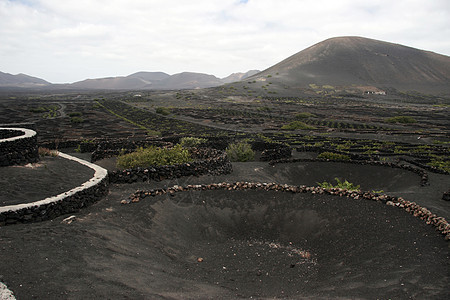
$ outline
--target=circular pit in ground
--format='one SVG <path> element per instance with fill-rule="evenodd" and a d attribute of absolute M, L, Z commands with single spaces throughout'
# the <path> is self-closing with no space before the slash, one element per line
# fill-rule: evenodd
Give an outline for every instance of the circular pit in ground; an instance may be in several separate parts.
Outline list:
<path fill-rule="evenodd" d="M 383 298 L 432 298 L 445 295 L 448 284 L 448 248 L 442 237 L 431 227 L 401 210 L 376 202 L 327 195 L 297 194 L 269 191 L 192 191 L 148 198 L 128 208 L 136 213 L 132 219 L 133 229 L 139 228 L 141 238 L 163 257 L 167 258 L 166 272 L 170 274 L 174 282 L 188 280 L 204 286 L 219 287 L 232 296 L 253 297 L 366 297 L 370 295 Z"/>
<path fill-rule="evenodd" d="M 113 194 L 80 212 L 72 223 L 64 224 L 61 217 L 52 221 L 8 226 L 1 229 L 0 263 L 4 280 L 18 298 L 34 297 L 83 299 L 108 298 L 156 299 L 253 298 L 325 299 L 342 297 L 347 298 L 445 299 L 448 294 L 449 243 L 431 226 L 400 209 L 369 200 L 357 200 L 332 195 L 254 190 L 192 190 L 178 193 L 144 198 L 140 202 L 121 205 Z"/>

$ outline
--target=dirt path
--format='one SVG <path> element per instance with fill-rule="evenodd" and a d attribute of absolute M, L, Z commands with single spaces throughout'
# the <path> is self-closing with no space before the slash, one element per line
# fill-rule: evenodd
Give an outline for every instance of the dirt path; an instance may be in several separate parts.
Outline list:
<path fill-rule="evenodd" d="M 60 109 L 58 110 L 59 114 L 59 118 L 64 118 L 66 117 L 65 108 L 66 110 L 66 105 L 64 103 L 58 102 L 59 103 L 56 103 L 60 105 Z"/>

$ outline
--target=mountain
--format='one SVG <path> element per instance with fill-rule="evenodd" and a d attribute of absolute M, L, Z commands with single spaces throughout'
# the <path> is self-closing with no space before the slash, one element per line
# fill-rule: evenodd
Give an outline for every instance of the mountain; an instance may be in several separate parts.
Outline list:
<path fill-rule="evenodd" d="M 250 70 L 251 71 L 249 71 L 245 73 L 238 72 L 240 73 L 233 73 L 230 75 L 220 80 L 224 83 L 228 83 L 237 82 L 245 79 L 251 76 L 255 75 L 261 71 L 257 70 Z"/>
<path fill-rule="evenodd" d="M 297 87 L 308 87 L 309 84 L 338 86 L 367 85 L 383 88 L 391 87 L 400 90 L 413 90 L 425 92 L 431 91 L 438 92 L 450 92 L 450 57 L 401 45 L 360 37 L 336 37 L 318 43 L 290 57 L 252 77 L 254 79 L 263 81 L 270 77 L 271 82 Z"/>
<path fill-rule="evenodd" d="M 224 83 L 218 78 L 212 75 L 200 73 L 186 72 L 175 74 L 165 79 L 160 81 L 154 88 L 161 89 L 188 89 L 205 88 L 218 86 Z"/>
<path fill-rule="evenodd" d="M 70 88 L 87 89 L 151 89 L 159 90 L 180 89 L 191 89 L 212 87 L 222 85 L 223 83 L 220 79 L 212 75 L 200 73 L 185 72 L 177 74 L 171 75 L 161 72 L 138 72 L 125 77 L 116 77 L 92 79 L 88 79 L 70 84 Z"/>
<path fill-rule="evenodd" d="M 182 89 L 189 89 L 206 88 L 218 86 L 231 82 L 239 81 L 244 79 L 259 72 L 256 70 L 252 70 L 245 73 L 235 73 L 223 79 L 220 79 L 212 75 L 202 73 L 186 72 L 171 75 L 161 72 L 139 72 L 123 77 L 115 77 L 92 79 L 88 79 L 70 84 L 70 88 L 87 89 L 152 89 L 159 90 Z"/>
<path fill-rule="evenodd" d="M 42 79 L 23 74 L 12 75 L 12 74 L 0 72 L 0 86 L 4 87 L 8 86 L 15 87 L 28 87 L 45 86 L 50 85 L 50 83 Z"/>
<path fill-rule="evenodd" d="M 162 72 L 138 72 L 125 77 L 115 77 L 92 79 L 88 79 L 70 84 L 70 88 L 87 89 L 137 89 L 150 88 L 162 80 L 171 77 L 167 74 Z"/>
<path fill-rule="evenodd" d="M 131 78 L 138 78 L 144 81 L 146 81 L 150 83 L 157 81 L 160 81 L 164 79 L 166 79 L 171 76 L 163 72 L 137 72 L 126 77 Z"/>

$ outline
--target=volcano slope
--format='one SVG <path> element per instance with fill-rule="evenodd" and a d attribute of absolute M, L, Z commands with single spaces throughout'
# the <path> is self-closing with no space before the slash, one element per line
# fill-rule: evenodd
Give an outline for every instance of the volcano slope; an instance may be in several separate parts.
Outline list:
<path fill-rule="evenodd" d="M 78 213 L 74 222 L 65 224 L 62 217 L 46 222 L 1 227 L 0 261 L 3 279 L 19 299 L 131 298 L 136 299 L 236 298 L 240 297 L 318 299 L 346 297 L 363 299 L 378 298 L 412 298 L 445 299 L 448 295 L 449 246 L 443 237 L 430 226 L 402 210 L 378 202 L 321 194 L 249 190 L 196 190 L 145 198 L 136 203 L 119 204 L 138 189 L 150 190 L 159 187 L 243 180 L 287 182 L 291 184 L 306 184 L 329 179 L 324 174 L 343 176 L 352 172 L 362 180 L 365 189 L 380 188 L 403 194 L 419 185 L 420 177 L 410 172 L 378 167 L 368 173 L 364 166 L 354 165 L 328 168 L 325 163 L 318 173 L 312 168 L 307 177 L 295 176 L 301 174 L 301 163 L 272 165 L 256 163 L 234 163 L 234 171 L 231 175 L 190 177 L 154 182 L 112 186 L 106 198 Z"/>
<path fill-rule="evenodd" d="M 306 87 L 310 84 L 321 85 L 351 86 L 356 85 L 377 87 L 382 89 L 393 88 L 403 91 L 412 90 L 423 92 L 444 93 L 450 94 L 450 57 L 401 45 L 361 37 L 350 36 L 331 38 L 314 45 L 294 55 L 247 80 L 265 81 L 270 77 L 271 81 L 295 87 Z"/>

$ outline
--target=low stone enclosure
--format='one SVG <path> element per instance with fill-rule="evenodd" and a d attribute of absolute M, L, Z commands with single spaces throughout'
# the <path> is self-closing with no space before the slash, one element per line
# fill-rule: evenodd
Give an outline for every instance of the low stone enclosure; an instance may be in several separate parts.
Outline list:
<path fill-rule="evenodd" d="M 232 172 L 232 166 L 224 150 L 231 141 L 227 139 L 221 139 L 213 138 L 204 144 L 205 148 L 190 148 L 191 153 L 195 159 L 195 161 L 178 165 L 166 166 L 153 166 L 146 168 L 136 168 L 110 172 L 109 177 L 111 183 L 129 183 L 153 180 L 157 181 L 185 176 L 198 176 L 208 174 L 217 175 L 224 174 L 228 174 Z M 138 147 L 150 145 L 161 147 L 170 146 L 180 141 L 180 137 L 176 137 L 168 139 L 132 141 L 126 140 L 108 141 L 85 143 L 80 147 L 82 151 L 95 149 L 92 153 L 91 161 L 96 161 L 100 159 L 117 155 L 121 152 L 126 153 L 132 152 Z M 289 146 L 279 143 L 257 142 L 251 142 L 252 149 L 261 152 L 260 161 L 267 161 L 291 157 L 292 150 Z"/>
<path fill-rule="evenodd" d="M 39 158 L 37 142 L 37 134 L 34 130 L 23 128 L 17 128 L 10 127 L 6 128 L 0 128 L 0 167 L 15 165 L 23 165 L 37 162 Z"/>
<path fill-rule="evenodd" d="M 439 217 L 428 210 L 414 202 L 408 201 L 400 197 L 396 197 L 369 192 L 359 191 L 351 191 L 337 188 L 327 189 L 320 187 L 294 186 L 285 184 L 250 182 L 242 182 L 228 183 L 224 182 L 222 183 L 180 186 L 177 185 L 164 189 L 139 190 L 132 194 L 127 200 L 123 200 L 121 204 L 127 204 L 139 202 L 147 197 L 154 197 L 160 195 L 173 195 L 178 192 L 216 190 L 251 190 L 274 191 L 293 193 L 327 194 L 342 197 L 352 198 L 356 200 L 367 200 L 378 201 L 390 206 L 397 207 L 419 218 L 428 224 L 433 226 L 444 236 L 446 240 L 450 240 L 450 225 L 444 217 Z"/>
<path fill-rule="evenodd" d="M 7 206 L 0 207 L 0 226 L 18 223 L 28 223 L 52 219 L 61 215 L 75 212 L 97 201 L 107 194 L 109 183 L 130 183 L 138 181 L 161 180 L 185 176 L 198 176 L 206 174 L 228 174 L 232 172 L 232 166 L 225 152 L 209 148 L 192 148 L 191 152 L 196 159 L 195 161 L 183 164 L 167 166 L 155 166 L 147 168 L 138 168 L 112 172 L 108 175 L 106 170 L 96 165 L 60 152 L 58 156 L 76 161 L 89 167 L 94 169 L 95 173 L 93 178 L 82 185 L 62 194 L 31 203 Z"/>
<path fill-rule="evenodd" d="M 64 214 L 72 213 L 97 201 L 106 195 L 108 191 L 108 175 L 106 170 L 98 166 L 63 153 L 59 153 L 60 157 L 76 161 L 91 168 L 95 171 L 94 177 L 80 186 L 72 189 L 64 193 L 35 202 L 8 206 L 4 206 L 0 207 L 0 226 L 21 223 L 28 223 L 49 220 Z"/>
<path fill-rule="evenodd" d="M 173 136 L 175 137 L 139 139 L 105 139 L 85 140 L 81 141 L 77 140 L 70 140 L 40 144 L 40 146 L 52 149 L 75 148 L 82 153 L 91 152 L 91 163 L 102 159 L 119 155 L 121 153 L 129 153 L 134 151 L 139 147 L 153 146 L 162 147 L 169 147 L 179 143 L 183 136 Z M 248 141 L 254 151 L 260 152 L 259 160 L 263 161 L 267 161 L 291 157 L 292 149 L 290 146 L 282 143 L 259 141 Z M 206 142 L 198 146 L 204 148 L 211 148 L 224 151 L 229 144 L 238 141 L 228 137 L 208 137 Z"/>
<path fill-rule="evenodd" d="M 191 153 L 195 159 L 193 162 L 186 163 L 175 165 L 153 166 L 146 168 L 135 168 L 110 172 L 109 177 L 111 183 L 131 183 L 141 181 L 139 182 L 154 180 L 159 181 L 167 179 L 177 178 L 187 176 L 197 176 L 209 174 L 215 175 L 228 174 L 232 172 L 232 165 L 227 156 L 226 152 L 210 148 L 191 148 Z"/>

